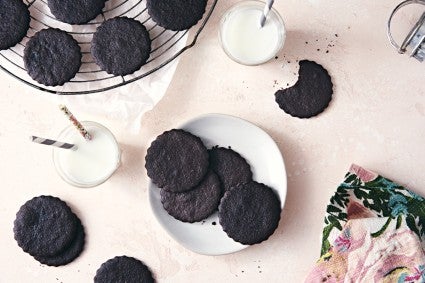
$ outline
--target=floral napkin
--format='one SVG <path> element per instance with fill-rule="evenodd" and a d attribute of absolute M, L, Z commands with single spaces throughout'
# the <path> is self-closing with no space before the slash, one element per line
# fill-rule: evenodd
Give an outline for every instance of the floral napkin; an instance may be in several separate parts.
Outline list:
<path fill-rule="evenodd" d="M 362 168 L 356 165 L 352 165 L 344 180 L 330 200 L 325 218 L 325 224 L 322 241 L 321 257 L 304 282 L 325 282 L 329 283 L 350 282 L 425 282 L 425 199 L 401 186 L 377 174 Z"/>

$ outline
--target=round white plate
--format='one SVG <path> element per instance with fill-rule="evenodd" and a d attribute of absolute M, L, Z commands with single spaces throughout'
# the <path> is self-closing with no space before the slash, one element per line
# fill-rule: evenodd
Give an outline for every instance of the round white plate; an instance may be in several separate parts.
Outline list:
<path fill-rule="evenodd" d="M 180 128 L 188 131 L 201 138 L 207 148 L 217 145 L 224 147 L 230 147 L 242 155 L 250 165 L 254 180 L 265 184 L 273 188 L 280 198 L 282 209 L 284 205 L 287 191 L 286 171 L 283 158 L 277 146 L 271 137 L 261 129 L 248 121 L 231 116 L 220 114 L 208 114 L 193 119 L 183 124 Z M 248 247 L 232 240 L 222 229 L 219 223 L 217 212 L 203 221 L 191 224 L 182 222 L 175 219 L 164 210 L 160 200 L 160 189 L 149 180 L 149 199 L 154 215 L 167 232 L 178 242 L 186 248 L 200 254 L 211 255 L 219 255 L 232 253 Z"/>

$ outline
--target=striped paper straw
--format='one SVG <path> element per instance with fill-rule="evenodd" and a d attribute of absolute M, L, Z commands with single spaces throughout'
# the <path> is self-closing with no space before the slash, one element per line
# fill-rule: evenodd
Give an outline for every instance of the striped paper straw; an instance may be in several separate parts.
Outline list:
<path fill-rule="evenodd" d="M 77 148 L 78 147 L 74 144 L 72 144 L 61 142 L 54 140 L 43 138 L 35 136 L 30 136 L 30 140 L 33 142 L 40 144 L 48 145 L 57 147 L 65 149 L 69 149 L 76 150 Z"/>
<path fill-rule="evenodd" d="M 263 13 L 261 16 L 260 22 L 260 26 L 263 27 L 265 23 L 267 16 L 271 9 L 274 2 L 274 0 L 267 0 L 267 2 L 264 8 Z"/>
<path fill-rule="evenodd" d="M 60 108 L 65 114 L 69 119 L 75 126 L 81 134 L 86 140 L 91 140 L 92 138 L 90 134 L 88 132 L 76 118 L 69 110 L 65 105 L 60 105 Z"/>

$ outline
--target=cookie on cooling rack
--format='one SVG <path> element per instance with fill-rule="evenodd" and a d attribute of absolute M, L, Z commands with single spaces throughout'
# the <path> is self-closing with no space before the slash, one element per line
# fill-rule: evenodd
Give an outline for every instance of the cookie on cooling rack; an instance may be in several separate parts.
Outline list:
<path fill-rule="evenodd" d="M 166 29 L 177 31 L 185 30 L 195 25 L 202 17 L 206 10 L 207 0 L 147 0 L 146 5 L 148 9 L 148 12 L 152 19 L 154 21 L 160 26 Z"/>
<path fill-rule="evenodd" d="M 30 14 L 27 6 L 20 0 L 0 0 L 0 50 L 7 49 L 17 44 L 23 39 L 27 32 L 29 28 L 30 18 Z"/>
<path fill-rule="evenodd" d="M 281 109 L 292 116 L 300 118 L 309 118 L 318 115 L 326 109 L 332 99 L 333 89 L 333 85 L 328 71 L 319 64 L 313 61 L 303 60 L 299 62 L 300 67 L 299 72 L 299 79 L 295 85 L 286 89 L 278 90 L 275 94 L 275 100 Z"/>
<path fill-rule="evenodd" d="M 200 221 L 211 215 L 218 207 L 221 197 L 221 184 L 216 174 L 210 171 L 206 176 L 202 182 L 193 189 L 189 191 L 176 193 L 171 192 L 161 189 L 160 196 L 161 194 L 161 201 L 165 210 L 176 219 L 185 222 L 191 223 Z"/>
<path fill-rule="evenodd" d="M 76 74 L 80 68 L 82 55 L 80 48 L 76 40 L 70 35 L 64 31 L 53 28 L 38 31 L 27 43 L 24 52 L 24 58 L 25 67 L 29 75 L 36 81 L 47 86 L 53 86 L 62 85 L 66 82 L 70 81 Z"/>
<path fill-rule="evenodd" d="M 73 24 L 84 24 L 95 18 L 101 13 L 105 5 L 106 0 L 69 0 L 65 1 L 61 0 L 48 0 L 48 6 L 52 14 L 59 20 L 66 23 Z"/>
<path fill-rule="evenodd" d="M 136 20 L 125 17 L 116 17 L 106 21 L 99 26 L 93 36 L 91 52 L 96 62 L 100 68 L 110 74 L 118 75 L 122 76 L 130 74 L 140 69 L 147 61 L 150 55 L 151 47 L 151 40 L 148 32 L 143 24 Z"/>
<path fill-rule="evenodd" d="M 139 260 L 132 257 L 122 256 L 117 256 L 103 263 L 97 271 L 94 280 L 95 283 L 116 282 L 133 282 L 154 283 L 155 281 L 150 270 L 144 263 Z"/>

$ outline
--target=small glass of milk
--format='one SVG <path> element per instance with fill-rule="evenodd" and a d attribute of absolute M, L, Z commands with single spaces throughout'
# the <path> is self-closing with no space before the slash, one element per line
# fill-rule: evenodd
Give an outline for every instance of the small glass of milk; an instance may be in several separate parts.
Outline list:
<path fill-rule="evenodd" d="M 219 36 L 222 47 L 226 54 L 232 59 L 240 64 L 249 65 L 259 65 L 268 61 L 277 55 L 284 44 L 286 33 L 284 23 L 278 12 L 272 8 L 269 13 L 264 26 L 260 27 L 260 20 L 266 3 L 259 1 L 241 1 L 229 9 L 223 16 L 220 23 Z"/>
<path fill-rule="evenodd" d="M 53 159 L 56 170 L 62 179 L 73 186 L 86 188 L 96 186 L 101 184 L 110 178 L 119 166 L 121 158 L 121 151 L 117 142 L 113 134 L 105 127 L 98 123 L 89 121 L 80 122 L 93 138 L 89 141 L 85 140 L 72 124 L 63 130 L 58 136 L 58 140 L 77 145 L 77 150 L 68 150 L 57 148 L 53 148 Z"/>

